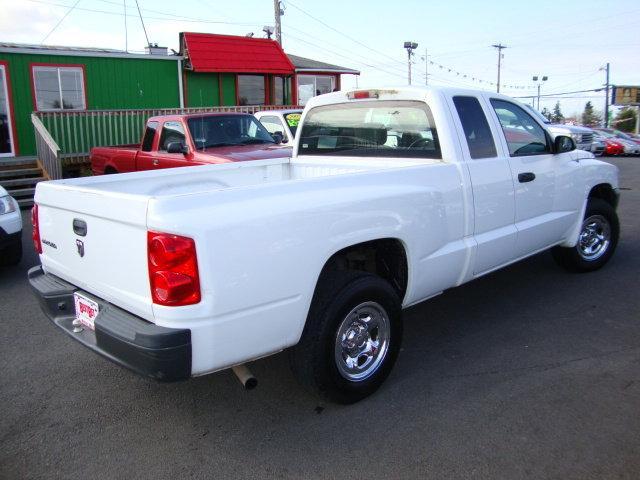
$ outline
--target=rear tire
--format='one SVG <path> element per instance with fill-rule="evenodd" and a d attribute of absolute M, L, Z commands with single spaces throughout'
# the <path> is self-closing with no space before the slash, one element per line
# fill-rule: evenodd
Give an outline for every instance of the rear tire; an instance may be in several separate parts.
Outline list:
<path fill-rule="evenodd" d="M 389 375 L 399 353 L 403 330 L 400 299 L 390 284 L 379 277 L 368 273 L 348 271 L 336 271 L 323 275 L 316 290 L 300 342 L 289 351 L 290 364 L 293 372 L 300 383 L 332 401 L 343 404 L 350 404 L 361 400 L 375 392 Z"/>
<path fill-rule="evenodd" d="M 553 256 L 557 263 L 566 269 L 573 272 L 587 272 L 597 270 L 607 263 L 615 251 L 619 237 L 619 221 L 615 209 L 607 202 L 598 198 L 590 198 L 588 202 L 577 244 L 573 247 L 556 247 L 552 249 Z"/>

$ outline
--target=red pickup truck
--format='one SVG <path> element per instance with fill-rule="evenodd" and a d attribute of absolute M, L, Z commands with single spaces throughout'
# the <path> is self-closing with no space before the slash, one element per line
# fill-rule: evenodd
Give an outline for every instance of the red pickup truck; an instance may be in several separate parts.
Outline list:
<path fill-rule="evenodd" d="M 213 113 L 207 114 L 173 115 L 152 117 L 148 120 L 141 144 L 91 148 L 90 156 L 93 174 L 95 175 L 219 163 L 287 157 L 291 155 L 291 148 L 280 144 L 281 137 L 272 137 L 257 119 L 250 114 L 236 113 Z"/>

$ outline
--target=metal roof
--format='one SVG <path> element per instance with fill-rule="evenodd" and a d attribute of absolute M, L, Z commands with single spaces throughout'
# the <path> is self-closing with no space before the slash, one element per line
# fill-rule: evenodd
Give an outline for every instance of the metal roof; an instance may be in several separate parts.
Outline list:
<path fill-rule="evenodd" d="M 290 54 L 287 55 L 295 67 L 296 72 L 327 72 L 345 74 L 350 74 L 359 75 L 360 71 L 340 66 L 327 63 Z"/>
<path fill-rule="evenodd" d="M 115 49 L 66 46 L 24 44 L 5 42 L 0 42 L 0 52 L 16 53 L 37 54 L 77 56 L 128 58 L 140 58 L 158 60 L 171 60 L 175 61 L 183 59 L 177 55 L 156 55 L 133 53 Z"/>
<path fill-rule="evenodd" d="M 238 36 L 184 32 L 180 34 L 181 51 L 187 62 L 186 67 L 196 72 L 268 73 L 289 75 L 294 73 L 294 66 L 284 52 L 279 44 L 273 40 Z"/>

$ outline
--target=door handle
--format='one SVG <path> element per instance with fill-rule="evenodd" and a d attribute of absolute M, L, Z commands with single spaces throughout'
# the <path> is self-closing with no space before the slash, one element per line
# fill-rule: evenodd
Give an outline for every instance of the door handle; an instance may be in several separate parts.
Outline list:
<path fill-rule="evenodd" d="M 152 164 L 153 162 L 154 167 L 155 166 L 159 165 L 159 160 L 157 159 L 153 159 Z"/>
<path fill-rule="evenodd" d="M 525 183 L 530 182 L 534 180 L 536 176 L 533 172 L 526 172 L 522 173 L 518 173 L 518 179 L 520 183 Z"/>

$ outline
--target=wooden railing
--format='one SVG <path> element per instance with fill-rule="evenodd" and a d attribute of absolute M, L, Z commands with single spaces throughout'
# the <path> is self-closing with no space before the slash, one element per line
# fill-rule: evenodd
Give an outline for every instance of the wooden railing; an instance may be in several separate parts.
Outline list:
<path fill-rule="evenodd" d="M 233 112 L 254 113 L 260 110 L 269 110 L 293 108 L 302 108 L 293 106 L 232 106 L 228 107 L 180 108 L 154 109 L 65 111 L 59 112 L 37 112 L 32 115 L 32 122 L 37 119 L 50 136 L 59 147 L 60 156 L 65 160 L 82 160 L 86 159 L 92 146 L 100 146 L 139 143 L 147 120 L 151 116 L 190 113 L 225 112 Z"/>
<path fill-rule="evenodd" d="M 31 120 L 34 128 L 36 145 L 39 165 L 43 168 L 45 175 L 50 179 L 59 179 L 63 178 L 63 172 L 60 154 L 60 149 L 58 145 L 49 133 L 39 118 L 35 114 L 31 114 Z"/>

